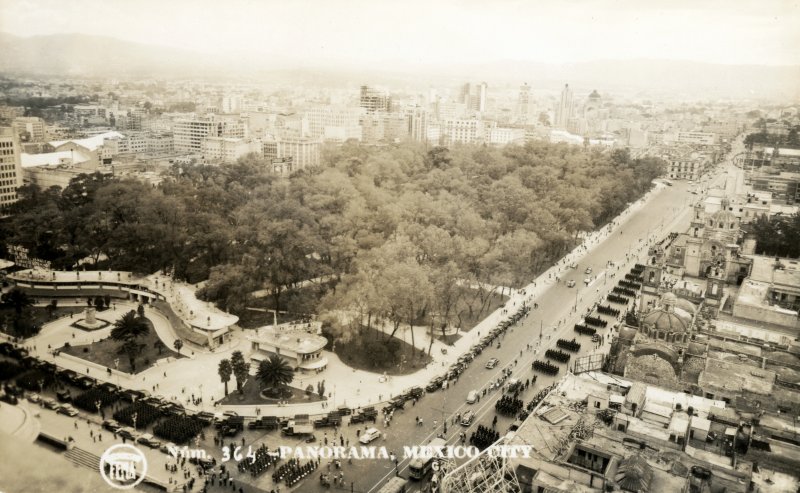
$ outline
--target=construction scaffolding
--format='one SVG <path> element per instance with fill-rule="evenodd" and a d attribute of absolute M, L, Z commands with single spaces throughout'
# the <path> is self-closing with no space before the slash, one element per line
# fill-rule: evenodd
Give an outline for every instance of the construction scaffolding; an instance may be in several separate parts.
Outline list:
<path fill-rule="evenodd" d="M 481 453 L 445 475 L 441 482 L 440 493 L 518 493 L 521 489 L 515 471 L 508 458 L 503 457 L 500 453 L 492 453 L 493 447 L 504 444 L 502 439 Z"/>

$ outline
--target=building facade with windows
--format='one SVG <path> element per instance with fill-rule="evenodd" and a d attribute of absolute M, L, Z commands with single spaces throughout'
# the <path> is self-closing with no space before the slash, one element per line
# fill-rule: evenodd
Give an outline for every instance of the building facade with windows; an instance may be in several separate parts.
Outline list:
<path fill-rule="evenodd" d="M 18 201 L 17 189 L 23 185 L 21 162 L 21 152 L 19 138 L 14 128 L 10 127 L 0 127 L 0 217 L 8 215 L 10 207 Z"/>

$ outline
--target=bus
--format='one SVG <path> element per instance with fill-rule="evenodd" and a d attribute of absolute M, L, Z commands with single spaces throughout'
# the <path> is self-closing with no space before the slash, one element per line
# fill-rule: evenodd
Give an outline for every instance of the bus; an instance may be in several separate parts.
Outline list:
<path fill-rule="evenodd" d="M 436 453 L 431 453 L 429 457 L 413 457 L 409 464 L 409 474 L 411 479 L 420 480 L 425 478 L 432 468 Z M 443 439 L 437 437 L 430 442 L 427 446 L 431 451 L 436 450 L 438 451 L 447 446 L 447 442 Z"/>
<path fill-rule="evenodd" d="M 379 489 L 376 493 L 404 493 L 407 491 L 408 481 L 401 477 L 395 476 L 390 479 L 384 486 Z"/>

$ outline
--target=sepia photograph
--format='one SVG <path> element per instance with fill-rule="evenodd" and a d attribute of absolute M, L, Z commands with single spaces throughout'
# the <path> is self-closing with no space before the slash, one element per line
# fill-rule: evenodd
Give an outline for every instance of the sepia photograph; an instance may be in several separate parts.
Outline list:
<path fill-rule="evenodd" d="M 109 0 L 0 0 L 0 493 L 727 493 L 800 493 L 800 2 L 796 0 Z"/>

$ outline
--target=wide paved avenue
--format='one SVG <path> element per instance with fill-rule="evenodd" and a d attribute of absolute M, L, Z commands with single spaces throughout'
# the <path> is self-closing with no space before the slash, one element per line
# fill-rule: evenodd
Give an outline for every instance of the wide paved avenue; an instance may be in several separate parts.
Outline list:
<path fill-rule="evenodd" d="M 582 344 L 580 356 L 592 353 L 595 349 L 589 337 L 575 335 L 572 327 L 593 303 L 603 297 L 630 268 L 646 254 L 648 238 L 661 238 L 670 232 L 688 229 L 691 205 L 701 197 L 691 194 L 692 185 L 678 182 L 674 186 L 657 188 L 644 206 L 622 218 L 613 233 L 600 242 L 588 245 L 588 251 L 573 270 L 567 267 L 559 281 L 543 279 L 548 288 L 534 301 L 540 306 L 498 340 L 500 345 L 488 346 L 461 375 L 456 384 L 448 389 L 425 395 L 414 407 L 409 403 L 404 410 L 397 410 L 389 427 L 385 429 L 380 418 L 376 426 L 388 437 L 372 443 L 401 454 L 404 447 L 424 444 L 443 431 L 441 422 L 446 418 L 448 443 L 455 444 L 462 430 L 469 436 L 480 424 L 490 427 L 495 414 L 494 403 L 503 394 L 495 390 L 472 406 L 465 403 L 470 390 L 481 390 L 500 376 L 500 372 L 517 360 L 518 364 L 512 367 L 514 378 L 532 379 L 531 362 L 543 357 L 544 351 L 554 346 L 559 337 L 571 339 L 576 336 Z M 354 481 L 354 491 L 376 492 L 395 471 L 395 464 L 388 460 L 354 460 L 352 464 L 342 464 L 346 486 Z M 537 383 L 521 394 L 520 399 L 527 403 L 539 390 L 559 379 L 567 368 L 562 364 L 560 374 L 551 378 L 537 372 Z M 478 416 L 469 428 L 451 424 L 455 414 L 461 413 L 471 408 Z M 304 483 L 303 491 L 325 491 L 316 476 Z M 498 416 L 497 431 L 504 433 L 514 418 Z M 340 431 L 355 444 L 355 427 L 345 427 Z M 493 370 L 484 369 L 486 362 L 493 357 L 499 358 L 500 364 Z M 408 477 L 408 459 L 399 462 L 400 476 Z M 592 267 L 591 282 L 588 288 L 584 283 L 586 267 Z M 424 426 L 416 426 L 416 417 L 422 418 Z M 565 281 L 575 280 L 575 287 L 569 288 Z M 542 333 L 542 347 L 534 349 Z M 618 274 L 615 278 L 605 277 L 613 271 Z M 599 332 L 606 338 L 610 328 Z M 608 261 L 616 264 L 607 272 Z M 599 351 L 609 349 L 606 343 Z M 509 313 L 515 311 L 516 307 L 509 307 Z M 577 302 L 577 312 L 572 313 Z M 530 343 L 532 350 L 525 350 Z"/>

